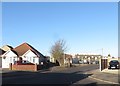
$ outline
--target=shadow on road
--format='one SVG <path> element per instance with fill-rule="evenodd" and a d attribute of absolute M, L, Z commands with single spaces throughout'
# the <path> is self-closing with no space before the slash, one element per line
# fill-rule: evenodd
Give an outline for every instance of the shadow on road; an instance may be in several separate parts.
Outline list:
<path fill-rule="evenodd" d="M 98 86 L 96 82 L 92 83 L 90 83 L 86 85 L 83 86 Z"/>
<path fill-rule="evenodd" d="M 2 77 L 3 78 L 2 83 L 3 85 L 8 84 L 45 84 L 43 85 L 48 84 L 64 84 L 68 86 L 71 85 L 76 82 L 86 78 L 89 76 L 93 75 L 91 74 L 84 74 L 80 73 L 81 71 L 69 73 L 65 73 L 51 72 L 45 73 L 39 72 L 35 72 L 21 71 L 18 71 L 14 72 L 4 73 Z M 93 85 L 92 82 L 91 84 Z"/>

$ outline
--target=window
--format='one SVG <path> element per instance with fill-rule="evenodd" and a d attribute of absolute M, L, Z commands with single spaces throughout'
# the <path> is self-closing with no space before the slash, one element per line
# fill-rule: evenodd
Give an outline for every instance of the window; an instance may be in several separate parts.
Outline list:
<path fill-rule="evenodd" d="M 95 57 L 95 61 L 96 60 L 99 58 Z"/>
<path fill-rule="evenodd" d="M 12 63 L 12 57 L 10 57 L 10 63 Z"/>
<path fill-rule="evenodd" d="M 27 55 L 26 60 L 29 61 L 29 57 Z"/>
<path fill-rule="evenodd" d="M 3 59 L 6 59 L 6 56 L 4 56 Z"/>
<path fill-rule="evenodd" d="M 23 62 L 26 63 L 26 61 Z"/>
<path fill-rule="evenodd" d="M 92 60 L 94 57 L 95 56 L 92 56 Z"/>
<path fill-rule="evenodd" d="M 30 59 L 30 61 L 32 61 L 31 57 L 29 57 Z"/>
<path fill-rule="evenodd" d="M 15 64 L 15 59 L 13 59 L 13 63 Z"/>
<path fill-rule="evenodd" d="M 35 63 L 35 58 L 33 58 L 33 63 Z"/>

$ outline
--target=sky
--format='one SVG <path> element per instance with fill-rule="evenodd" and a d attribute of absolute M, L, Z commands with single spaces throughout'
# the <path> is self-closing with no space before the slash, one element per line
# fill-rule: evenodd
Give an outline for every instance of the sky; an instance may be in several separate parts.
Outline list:
<path fill-rule="evenodd" d="M 31 45 L 38 50 L 44 55 L 50 55 L 50 49 L 54 42 L 60 39 L 64 39 L 66 42 L 67 49 L 66 53 L 72 54 L 89 53 L 97 53 L 102 54 L 102 47 L 103 49 L 103 55 L 105 56 L 109 54 L 111 54 L 111 56 L 117 57 L 118 55 L 118 3 L 116 2 L 36 2 L 38 3 L 30 2 L 14 2 L 8 3 L 10 2 L 5 2 L 3 3 L 2 4 L 2 45 L 6 45 L 7 44 L 12 46 L 15 47 L 25 42 L 29 43 Z"/>

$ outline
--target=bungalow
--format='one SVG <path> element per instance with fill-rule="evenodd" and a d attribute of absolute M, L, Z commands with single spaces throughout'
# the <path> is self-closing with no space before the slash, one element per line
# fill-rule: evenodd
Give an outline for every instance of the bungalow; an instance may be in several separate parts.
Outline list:
<path fill-rule="evenodd" d="M 9 64 L 12 63 L 13 65 L 16 60 L 17 62 L 17 58 L 18 56 L 13 50 L 9 50 L 7 51 L 1 56 L 2 58 L 2 68 L 9 68 Z"/>
<path fill-rule="evenodd" d="M 28 43 L 24 43 L 20 45 L 15 48 L 14 48 L 10 50 L 9 50 L 2 55 L 2 68 L 9 68 L 9 65 L 10 63 L 15 64 L 19 61 L 24 64 L 25 63 L 30 63 L 40 65 L 43 61 L 44 63 L 44 59 L 45 60 L 43 55 L 30 45 Z"/>

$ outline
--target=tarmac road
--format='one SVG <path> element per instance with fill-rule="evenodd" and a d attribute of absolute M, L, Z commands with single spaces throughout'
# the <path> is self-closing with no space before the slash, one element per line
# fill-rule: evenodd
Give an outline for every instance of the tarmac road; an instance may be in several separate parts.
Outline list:
<path fill-rule="evenodd" d="M 93 75 L 91 74 L 86 74 L 86 72 L 93 70 L 98 69 L 98 65 L 92 64 L 91 65 L 81 66 L 68 68 L 63 70 L 55 71 L 58 69 L 50 71 L 38 72 L 40 71 L 36 72 L 25 72 L 25 75 L 24 73 L 20 75 L 19 74 L 12 77 L 3 77 L 2 82 L 3 86 L 5 84 L 67 84 L 68 86 L 76 84 L 94 85 L 94 86 L 98 84 L 107 84 L 109 83 L 102 82 L 98 80 L 95 80 L 87 77 Z"/>

